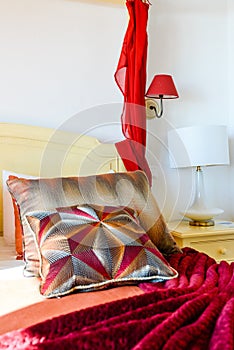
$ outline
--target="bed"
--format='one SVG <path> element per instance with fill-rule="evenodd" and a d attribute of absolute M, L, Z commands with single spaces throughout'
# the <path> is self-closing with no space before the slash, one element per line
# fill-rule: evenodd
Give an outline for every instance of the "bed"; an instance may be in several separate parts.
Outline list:
<path fill-rule="evenodd" d="M 141 171 L 127 172 L 122 168 L 116 171 L 116 154 L 114 148 L 101 146 L 95 138 L 64 133 L 42 128 L 4 123 L 1 127 L 0 143 L 1 147 L 1 170 L 5 171 L 5 177 L 2 184 L 3 192 L 7 190 L 11 196 L 11 215 L 3 198 L 1 202 L 1 226 L 5 228 L 1 242 L 1 284 L 0 349 L 168 349 L 234 349 L 234 290 L 233 265 L 223 261 L 219 263 L 207 255 L 190 248 L 178 249 L 152 194 L 145 174 Z"/>

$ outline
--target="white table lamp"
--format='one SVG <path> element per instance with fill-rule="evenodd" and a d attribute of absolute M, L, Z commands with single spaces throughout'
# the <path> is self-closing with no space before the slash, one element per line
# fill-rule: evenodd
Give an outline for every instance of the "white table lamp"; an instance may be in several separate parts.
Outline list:
<path fill-rule="evenodd" d="M 206 203 L 204 187 L 202 166 L 219 165 L 225 165 L 229 164 L 229 153 L 227 127 L 225 126 L 214 125 L 210 126 L 197 126 L 187 127 L 171 130 L 168 133 L 168 144 L 170 152 L 170 166 L 173 168 L 196 167 L 195 190 L 193 205 L 181 214 L 190 219 L 190 225 L 203 226 L 209 226 L 214 225 L 213 217 L 223 212 L 223 210 L 218 208 L 209 208 Z"/>

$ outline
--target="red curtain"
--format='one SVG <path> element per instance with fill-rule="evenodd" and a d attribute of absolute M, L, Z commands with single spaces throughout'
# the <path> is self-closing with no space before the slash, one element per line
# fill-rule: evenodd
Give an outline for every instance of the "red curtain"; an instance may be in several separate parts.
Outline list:
<path fill-rule="evenodd" d="M 146 74 L 147 51 L 148 45 L 147 26 L 149 3 L 141 0 L 127 0 L 126 4 L 129 14 L 129 21 L 122 48 L 115 76 L 116 81 L 124 96 L 124 105 L 122 115 L 122 127 L 126 140 L 116 143 L 116 148 L 124 163 L 126 170 L 131 171 L 139 169 L 145 171 L 151 185 L 152 179 L 151 172 L 145 156 L 146 146 L 146 121 L 145 100 Z"/>

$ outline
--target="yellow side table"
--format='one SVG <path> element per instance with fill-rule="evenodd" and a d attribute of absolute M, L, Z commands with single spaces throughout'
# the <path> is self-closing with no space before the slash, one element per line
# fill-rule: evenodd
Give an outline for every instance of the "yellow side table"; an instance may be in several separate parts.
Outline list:
<path fill-rule="evenodd" d="M 188 221 L 173 221 L 168 223 L 168 227 L 172 234 L 179 247 L 190 247 L 207 254 L 212 257 L 217 261 L 225 260 L 229 262 L 234 261 L 234 222 L 228 221 L 215 221 L 215 225 L 207 227 L 194 226 L 190 226 Z"/>

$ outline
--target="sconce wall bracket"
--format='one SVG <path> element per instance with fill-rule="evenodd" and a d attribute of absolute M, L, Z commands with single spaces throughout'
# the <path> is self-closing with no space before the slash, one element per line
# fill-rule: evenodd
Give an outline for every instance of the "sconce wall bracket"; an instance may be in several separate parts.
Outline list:
<path fill-rule="evenodd" d="M 161 116 L 160 109 L 159 105 L 155 99 L 147 98 L 145 99 L 146 113 L 146 118 L 148 119 L 152 119 L 157 117 L 160 118 Z"/>

